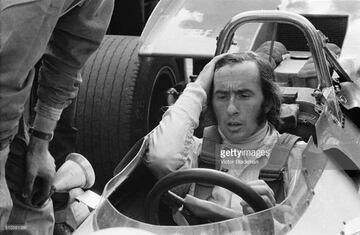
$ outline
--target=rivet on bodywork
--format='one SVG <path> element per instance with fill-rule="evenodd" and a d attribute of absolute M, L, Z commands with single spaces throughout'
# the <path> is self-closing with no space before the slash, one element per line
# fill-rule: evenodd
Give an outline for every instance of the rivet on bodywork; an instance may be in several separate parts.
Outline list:
<path fill-rule="evenodd" d="M 339 102 L 343 104 L 346 104 L 347 102 L 347 100 L 345 96 L 341 95 L 339 95 L 338 98 L 339 98 Z"/>

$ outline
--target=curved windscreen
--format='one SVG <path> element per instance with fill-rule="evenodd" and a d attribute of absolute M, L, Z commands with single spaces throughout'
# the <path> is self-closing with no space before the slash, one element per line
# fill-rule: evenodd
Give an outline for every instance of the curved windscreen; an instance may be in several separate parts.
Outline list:
<path fill-rule="evenodd" d="M 103 197 L 102 201 L 96 210 L 94 216 L 95 220 L 93 225 L 95 230 L 113 227 L 134 227 L 150 231 L 157 234 L 192 234 L 196 235 L 203 234 L 273 234 L 274 230 L 276 234 L 283 234 L 289 231 L 295 225 L 307 208 L 313 196 L 313 188 L 320 177 L 327 161 L 327 159 L 312 152 L 313 143 L 311 139 L 304 153 L 306 156 L 297 167 L 297 169 L 289 169 L 295 171 L 295 177 L 292 185 L 290 185 L 290 193 L 284 201 L 273 208 L 246 216 L 214 223 L 191 226 L 157 226 L 141 222 L 128 217 L 117 210 L 108 199 Z M 121 174 L 127 171 L 125 169 L 112 179 L 113 181 L 122 180 Z M 301 166 L 306 167 L 307 171 L 303 171 Z M 115 190 L 107 189 L 108 193 Z M 130 163 L 128 167 L 133 168 Z M 135 157 L 134 162 L 138 161 Z M 119 184 L 113 183 L 114 186 Z"/>
<path fill-rule="evenodd" d="M 216 39 L 222 29 L 229 20 L 235 15 L 244 11 L 259 9 L 268 10 L 275 10 L 282 0 L 254 0 L 250 1 L 246 0 L 219 0 L 215 1 L 199 0 L 183 0 L 179 1 L 167 0 L 161 0 L 154 10 L 145 27 L 141 36 L 142 45 L 139 54 L 146 56 L 168 56 L 191 57 L 213 57 L 216 47 Z M 241 39 L 237 41 L 239 47 L 247 50 L 256 31 L 257 27 L 244 27 Z"/>

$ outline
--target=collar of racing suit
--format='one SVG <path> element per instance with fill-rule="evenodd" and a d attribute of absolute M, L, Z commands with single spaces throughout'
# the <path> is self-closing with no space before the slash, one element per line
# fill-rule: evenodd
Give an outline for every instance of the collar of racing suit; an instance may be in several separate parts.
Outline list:
<path fill-rule="evenodd" d="M 278 139 L 278 133 L 272 125 L 267 122 L 266 121 L 265 125 L 251 136 L 245 140 L 239 143 L 234 144 L 229 141 L 224 135 L 221 131 L 219 127 L 218 126 L 218 131 L 220 135 L 223 140 L 223 144 L 225 144 L 228 148 L 232 148 L 246 150 L 260 150 L 271 151 L 275 145 Z M 262 156 L 256 154 L 256 158 L 258 158 Z M 270 154 L 265 155 L 269 158 Z"/>

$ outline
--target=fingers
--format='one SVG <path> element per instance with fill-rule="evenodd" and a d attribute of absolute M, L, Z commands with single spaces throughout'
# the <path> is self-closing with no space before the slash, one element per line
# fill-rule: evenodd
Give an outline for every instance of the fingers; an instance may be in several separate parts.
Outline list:
<path fill-rule="evenodd" d="M 269 208 L 270 208 L 276 205 L 276 202 L 274 193 L 270 187 L 262 180 L 257 180 L 249 182 L 248 181 L 248 185 L 261 196 L 264 201 Z M 240 203 L 243 209 L 244 214 L 249 214 L 254 213 L 254 211 L 245 201 L 241 201 Z"/>
<path fill-rule="evenodd" d="M 43 151 L 30 151 L 29 149 L 26 158 L 26 177 L 24 181 L 23 197 L 25 203 L 31 206 L 40 206 L 46 201 L 49 196 L 55 174 L 55 167 L 54 160 L 47 150 Z"/>
<path fill-rule="evenodd" d="M 210 90 L 210 89 L 213 79 L 215 70 L 215 66 L 218 61 L 226 55 L 229 53 L 224 53 L 226 54 L 221 54 L 216 56 L 206 64 L 200 73 L 195 82 L 196 83 L 200 85 L 206 92 L 208 95 Z"/>
<path fill-rule="evenodd" d="M 49 198 L 52 185 L 52 181 L 54 181 L 50 178 L 43 178 L 42 181 L 42 185 L 41 185 L 39 194 L 35 197 L 33 199 L 32 204 L 36 206 L 40 206 Z"/>
<path fill-rule="evenodd" d="M 25 183 L 24 181 L 24 186 L 23 195 L 22 195 L 24 199 L 27 204 L 31 205 L 31 201 L 33 189 L 34 182 L 35 180 L 35 175 L 37 175 L 31 172 L 29 170 L 26 174 Z"/>
<path fill-rule="evenodd" d="M 215 66 L 218 61 L 230 53 L 223 53 L 225 54 L 221 54 L 213 57 L 204 67 L 200 74 L 203 73 L 210 72 L 210 74 L 213 74 L 215 69 Z"/>
<path fill-rule="evenodd" d="M 245 215 L 248 215 L 256 212 L 246 203 L 243 205 L 242 204 L 243 212 Z"/>
<path fill-rule="evenodd" d="M 245 201 L 241 201 L 240 203 L 242 207 L 243 211 L 244 214 L 246 215 L 250 214 L 255 213 L 254 209 L 250 206 Z M 264 196 L 262 196 L 262 198 L 265 202 L 268 207 L 269 208 L 273 207 L 275 204 L 272 203 L 268 197 Z"/>
<path fill-rule="evenodd" d="M 269 209 L 270 208 L 272 207 L 277 203 L 271 199 L 267 196 L 261 196 L 262 198 L 265 202 Z"/>
<path fill-rule="evenodd" d="M 263 196 L 267 197 L 269 202 L 271 203 L 271 207 L 275 205 L 276 203 L 274 192 L 272 190 L 263 180 L 256 180 L 248 183 L 252 188 L 255 191 L 261 196 L 263 197 Z"/>
<path fill-rule="evenodd" d="M 41 183 L 39 186 L 39 191 L 36 196 L 36 198 L 33 198 L 33 205 L 38 206 L 40 206 L 49 198 L 52 187 L 55 174 L 55 166 L 53 161 L 50 161 L 47 166 L 48 167 L 43 167 L 39 172 L 37 176 L 39 179 Z"/>
<path fill-rule="evenodd" d="M 219 221 L 238 217 L 242 215 L 242 213 L 234 210 L 209 201 L 203 200 L 190 195 L 186 195 L 184 202 L 185 207 L 189 210 L 196 216 L 200 217 L 200 218 L 209 220 L 210 221 Z"/>
<path fill-rule="evenodd" d="M 224 53 L 214 56 L 212 60 L 210 61 L 213 61 L 215 63 L 222 58 L 227 55 L 232 54 L 228 52 L 227 52 L 225 53 Z"/>
<path fill-rule="evenodd" d="M 256 191 L 260 196 L 265 197 L 269 200 L 268 201 L 273 205 L 271 206 L 275 205 L 276 201 L 273 193 L 271 189 L 267 186 L 263 186 L 257 185 L 252 187 L 254 191 Z"/>

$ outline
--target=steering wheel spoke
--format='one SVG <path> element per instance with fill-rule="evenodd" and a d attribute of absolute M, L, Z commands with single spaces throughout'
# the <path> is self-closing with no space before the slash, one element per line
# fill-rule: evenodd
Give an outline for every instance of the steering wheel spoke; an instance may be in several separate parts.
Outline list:
<path fill-rule="evenodd" d="M 170 190 L 168 190 L 164 195 L 163 197 L 165 198 L 165 203 L 169 206 L 173 208 L 182 208 L 184 204 L 184 198 L 183 198 L 179 196 L 175 193 Z"/>
<path fill-rule="evenodd" d="M 202 183 L 216 185 L 225 188 L 239 196 L 256 212 L 268 209 L 267 205 L 261 196 L 255 192 L 252 188 L 235 177 L 223 172 L 210 169 L 198 168 L 183 170 L 171 173 L 161 179 L 156 183 L 147 196 L 146 200 L 145 217 L 148 223 L 159 225 L 158 213 L 160 200 L 165 192 L 165 198 L 169 199 L 176 208 L 181 208 L 184 204 L 184 199 L 171 191 L 169 190 L 180 185 L 192 183 Z M 271 218 L 267 218 L 265 222 L 269 222 L 273 223 L 272 217 Z"/>

